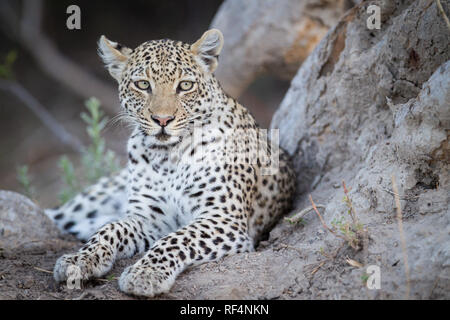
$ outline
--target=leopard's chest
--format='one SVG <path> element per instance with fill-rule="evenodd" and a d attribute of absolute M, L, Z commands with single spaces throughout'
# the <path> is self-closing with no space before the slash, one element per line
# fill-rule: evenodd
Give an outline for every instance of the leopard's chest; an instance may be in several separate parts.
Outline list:
<path fill-rule="evenodd" d="M 171 221 L 175 221 L 179 225 L 185 225 L 191 222 L 201 210 L 191 210 L 199 204 L 199 194 L 207 194 L 212 182 L 216 181 L 213 168 L 185 159 L 182 161 L 174 161 L 166 154 L 159 154 L 153 153 L 152 155 L 130 151 L 129 168 L 129 197 L 137 196 L 143 201 L 146 206 L 153 206 L 157 205 L 164 213 L 165 217 L 172 217 Z"/>

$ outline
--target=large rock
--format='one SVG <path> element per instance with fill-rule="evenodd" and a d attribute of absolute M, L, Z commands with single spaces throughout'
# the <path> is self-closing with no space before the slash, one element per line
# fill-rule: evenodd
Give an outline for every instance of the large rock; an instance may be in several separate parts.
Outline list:
<path fill-rule="evenodd" d="M 212 21 L 211 27 L 220 29 L 224 35 L 225 41 L 216 75 L 224 89 L 234 97 L 238 97 L 259 74 L 267 72 L 288 80 L 292 79 L 301 64 L 312 51 L 316 45 L 325 35 L 329 29 L 336 24 L 342 14 L 351 6 L 350 1 L 296 0 L 261 0 L 255 1 L 225 0 Z"/>
<path fill-rule="evenodd" d="M 45 246 L 47 241 L 58 237 L 59 233 L 56 227 L 52 222 L 35 203 L 23 195 L 9 191 L 0 191 L 0 248 L 7 250 L 11 250 L 19 248 L 26 249 L 31 249 L 41 246 Z"/>
<path fill-rule="evenodd" d="M 350 195 L 360 220 L 368 227 L 370 240 L 364 258 L 366 265 L 375 264 L 382 268 L 382 289 L 378 291 L 380 297 L 403 298 L 406 294 L 406 266 L 403 259 L 405 253 L 408 257 L 410 274 L 411 296 L 415 298 L 449 297 L 450 277 L 450 216 L 448 207 L 450 183 L 450 152 L 449 147 L 450 107 L 450 33 L 435 4 L 427 1 L 402 1 L 395 6 L 386 2 L 381 8 L 383 19 L 380 30 L 369 30 L 366 26 L 368 2 L 364 2 L 349 12 L 319 45 L 303 65 L 292 82 L 291 87 L 274 117 L 271 127 L 280 129 L 281 145 L 293 154 L 299 175 L 299 191 L 304 194 L 311 192 L 316 201 L 326 205 L 324 216 L 327 225 L 346 215 L 347 208 L 342 200 L 344 195 L 340 186 L 343 179 L 351 188 Z M 402 250 L 400 233 L 396 221 L 396 211 L 391 180 L 392 174 L 396 177 L 400 195 L 407 252 Z M 298 206 L 305 207 L 310 203 L 305 196 L 300 196 Z M 317 223 L 306 228 L 320 228 Z"/>
<path fill-rule="evenodd" d="M 342 240 L 326 231 L 313 211 L 304 217 L 304 225 L 292 226 L 284 222 L 275 227 L 268 242 L 256 252 L 228 257 L 218 263 L 207 264 L 182 275 L 171 293 L 175 298 L 188 296 L 197 299 L 219 298 L 352 299 L 450 298 L 450 215 L 449 211 L 450 169 L 449 131 L 450 125 L 450 35 L 434 1 L 412 1 L 381 2 L 382 22 L 380 30 L 369 30 L 366 25 L 368 2 L 364 2 L 348 12 L 318 45 L 300 68 L 272 122 L 272 128 L 279 128 L 281 145 L 293 155 L 299 177 L 297 205 L 299 210 L 310 205 L 307 196 L 310 192 L 316 203 L 324 205 L 323 219 L 329 227 L 341 219 L 349 221 L 342 183 L 344 179 L 358 219 L 368 231 L 363 250 L 355 251 Z M 391 175 L 396 176 L 403 218 L 403 231 L 399 231 Z M 380 289 L 368 289 L 366 283 L 371 264 L 380 268 L 381 284 Z"/>

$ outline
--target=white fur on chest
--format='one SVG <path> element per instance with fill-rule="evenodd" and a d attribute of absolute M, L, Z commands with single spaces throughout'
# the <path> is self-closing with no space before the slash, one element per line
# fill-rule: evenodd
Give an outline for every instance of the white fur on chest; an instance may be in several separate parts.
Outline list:
<path fill-rule="evenodd" d="M 196 217 L 188 208 L 192 206 L 192 199 L 186 196 L 186 190 L 195 183 L 193 172 L 199 169 L 199 164 L 196 165 L 190 161 L 180 161 L 177 150 L 155 149 L 149 148 L 145 136 L 139 136 L 135 138 L 130 138 L 128 145 L 129 158 L 128 163 L 129 170 L 128 185 L 128 194 L 129 200 L 137 196 L 144 206 L 156 206 L 164 212 L 164 216 L 158 218 L 162 219 L 174 229 L 189 224 Z"/>

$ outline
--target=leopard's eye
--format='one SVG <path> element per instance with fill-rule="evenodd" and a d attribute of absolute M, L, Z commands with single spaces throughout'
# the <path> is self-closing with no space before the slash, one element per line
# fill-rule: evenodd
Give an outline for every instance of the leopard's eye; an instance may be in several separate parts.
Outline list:
<path fill-rule="evenodd" d="M 178 89 L 181 91 L 187 91 L 191 89 L 192 89 L 192 88 L 194 84 L 194 82 L 190 81 L 181 81 L 178 86 Z"/>
<path fill-rule="evenodd" d="M 150 86 L 150 85 L 149 81 L 145 80 L 139 80 L 134 83 L 136 87 L 142 90 L 147 90 L 151 89 Z"/>

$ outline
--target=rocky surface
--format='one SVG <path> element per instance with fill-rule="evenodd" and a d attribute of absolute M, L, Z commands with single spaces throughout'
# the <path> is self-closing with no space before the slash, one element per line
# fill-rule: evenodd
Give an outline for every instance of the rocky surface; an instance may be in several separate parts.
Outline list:
<path fill-rule="evenodd" d="M 35 203 L 26 197 L 17 193 L 8 191 L 0 191 L 0 248 L 4 250 L 14 250 L 18 248 L 35 248 L 41 246 L 47 242 L 58 237 L 59 233 L 56 227 L 52 222 Z"/>
<path fill-rule="evenodd" d="M 346 183 L 357 218 L 367 231 L 362 250 L 356 251 L 339 238 L 325 230 L 315 214 L 309 213 L 300 227 L 281 222 L 272 232 L 268 242 L 256 252 L 228 258 L 219 264 L 206 265 L 185 275 L 177 284 L 174 291 L 185 292 L 193 282 L 199 286 L 192 296 L 199 299 L 209 297 L 307 299 L 405 298 L 424 299 L 450 297 L 450 215 L 449 211 L 450 169 L 449 133 L 450 121 L 450 55 L 448 49 L 450 34 L 434 3 L 426 1 L 397 1 L 395 6 L 388 2 L 381 2 L 382 26 L 380 30 L 369 30 L 366 26 L 366 8 L 372 2 L 364 2 L 349 11 L 318 45 L 300 68 L 272 122 L 272 128 L 279 128 L 281 145 L 294 156 L 298 177 L 299 192 L 297 208 L 301 209 L 310 205 L 307 194 L 311 193 L 315 202 L 325 206 L 322 216 L 329 227 L 338 226 L 336 221 L 350 221 L 342 181 Z M 371 265 L 380 267 L 381 289 L 367 289 L 366 282 Z M 402 213 L 402 233 L 399 228 L 391 176 L 396 178 Z"/>
<path fill-rule="evenodd" d="M 339 0 L 267 0 L 251 1 L 227 0 L 222 4 L 212 22 L 211 27 L 222 30 L 225 41 L 216 75 L 226 92 L 237 98 L 260 73 L 270 73 L 284 79 L 291 80 L 301 64 L 325 35 L 329 29 L 337 23 L 340 17 L 351 5 L 349 1 Z"/>

